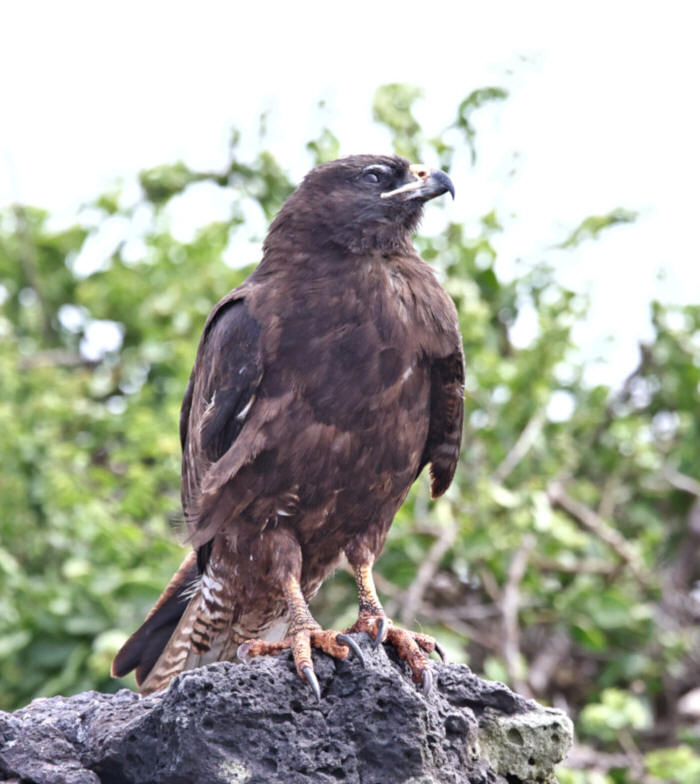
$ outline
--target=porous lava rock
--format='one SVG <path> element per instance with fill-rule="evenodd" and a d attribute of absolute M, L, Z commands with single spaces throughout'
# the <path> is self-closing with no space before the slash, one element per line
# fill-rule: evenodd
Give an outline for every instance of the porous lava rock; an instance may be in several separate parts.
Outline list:
<path fill-rule="evenodd" d="M 428 698 L 409 678 L 400 662 L 385 645 L 374 651 L 365 635 L 355 635 L 367 661 L 364 669 L 357 660 L 336 661 L 314 652 L 314 664 L 323 695 L 320 703 L 296 673 L 289 654 L 256 659 L 247 664 L 219 663 L 184 673 L 174 679 L 168 689 L 144 698 L 126 689 L 114 694 L 87 692 L 70 697 L 39 699 L 12 714 L 0 713 L 0 780 L 26 784 L 333 784 L 536 784 L 555 782 L 554 766 L 564 758 L 572 742 L 572 724 L 565 714 L 522 698 L 500 683 L 481 680 L 464 665 L 432 663 L 436 683 Z"/>

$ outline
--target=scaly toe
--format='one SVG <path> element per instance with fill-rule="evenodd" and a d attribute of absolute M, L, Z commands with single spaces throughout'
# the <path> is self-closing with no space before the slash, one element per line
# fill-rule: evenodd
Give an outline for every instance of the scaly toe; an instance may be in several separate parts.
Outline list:
<path fill-rule="evenodd" d="M 346 659 L 351 651 L 362 665 L 365 665 L 363 654 L 356 642 L 346 635 L 332 630 L 323 630 L 318 627 L 307 627 L 296 630 L 281 641 L 271 642 L 258 639 L 247 640 L 237 648 L 237 658 L 244 662 L 258 656 L 277 654 L 286 649 L 291 649 L 296 669 L 300 677 L 308 683 L 317 698 L 321 700 L 321 690 L 313 668 L 311 652 L 312 648 L 316 648 L 335 658 Z"/>
<path fill-rule="evenodd" d="M 269 655 L 275 655 L 286 649 L 292 647 L 292 638 L 286 638 L 281 641 L 272 642 L 256 639 L 248 640 L 238 646 L 237 653 L 237 658 L 244 662 L 258 656 Z"/>
<path fill-rule="evenodd" d="M 310 631 L 310 643 L 311 647 L 322 651 L 333 657 L 343 659 L 347 657 L 352 647 L 347 645 L 338 639 L 339 633 L 333 630 L 323 630 L 319 629 Z"/>
<path fill-rule="evenodd" d="M 422 686 L 423 693 L 427 696 L 433 688 L 434 678 L 432 672 L 424 654 L 429 653 L 436 649 L 434 639 L 426 635 L 390 626 L 387 637 L 389 643 L 393 645 L 400 659 L 406 662 L 412 674 L 413 681 Z"/>

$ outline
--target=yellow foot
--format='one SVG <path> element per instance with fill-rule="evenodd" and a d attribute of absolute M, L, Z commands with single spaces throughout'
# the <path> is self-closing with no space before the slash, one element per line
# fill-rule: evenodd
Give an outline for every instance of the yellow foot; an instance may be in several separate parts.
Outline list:
<path fill-rule="evenodd" d="M 427 660 L 423 652 L 428 655 L 435 651 L 444 663 L 446 659 L 444 651 L 434 638 L 428 635 L 398 628 L 394 626 L 392 621 L 384 615 L 365 615 L 361 614 L 356 623 L 348 629 L 348 633 L 366 632 L 373 640 L 373 644 L 376 649 L 382 642 L 388 642 L 395 648 L 400 659 L 407 663 L 411 671 L 413 681 L 421 685 L 426 696 L 431 690 L 433 685 L 433 677 Z"/>
<path fill-rule="evenodd" d="M 276 654 L 287 649 L 291 649 L 298 675 L 309 683 L 317 698 L 321 698 L 320 688 L 314 670 L 311 655 L 311 648 L 318 648 L 334 658 L 345 659 L 351 651 L 364 667 L 364 657 L 358 645 L 348 635 L 332 630 L 323 630 L 319 628 L 303 628 L 291 633 L 284 640 L 272 642 L 256 639 L 246 641 L 238 647 L 237 655 L 241 662 L 259 656 Z"/>

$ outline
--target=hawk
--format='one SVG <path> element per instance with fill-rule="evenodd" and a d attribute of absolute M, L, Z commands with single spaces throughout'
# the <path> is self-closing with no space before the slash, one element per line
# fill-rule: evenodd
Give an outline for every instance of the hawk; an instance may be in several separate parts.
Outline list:
<path fill-rule="evenodd" d="M 398 628 L 385 616 L 371 574 L 395 514 L 424 466 L 430 465 L 432 497 L 440 496 L 451 483 L 458 460 L 463 422 L 464 357 L 455 305 L 411 244 L 426 201 L 455 189 L 446 173 L 393 156 L 354 155 L 312 168 L 272 222 L 263 247 L 263 259 L 249 278 L 219 301 L 206 321 L 181 409 L 182 501 L 192 549 L 141 626 L 126 642 L 113 661 L 112 674 L 119 678 L 134 669 L 142 694 L 162 689 L 180 671 L 219 660 L 241 660 L 291 649 L 298 674 L 320 695 L 311 657 L 312 647 L 340 659 L 360 649 L 348 634 L 320 628 L 306 604 L 345 554 L 358 586 L 359 616 L 348 632 L 367 632 L 376 644 L 391 643 L 427 693 L 433 681 L 425 653 L 442 652 L 433 637 Z"/>

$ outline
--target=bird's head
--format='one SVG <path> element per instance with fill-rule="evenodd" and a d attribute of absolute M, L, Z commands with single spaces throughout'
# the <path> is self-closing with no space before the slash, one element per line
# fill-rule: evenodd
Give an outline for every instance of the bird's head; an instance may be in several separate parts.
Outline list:
<path fill-rule="evenodd" d="M 448 192 L 454 197 L 454 187 L 449 177 L 443 172 L 396 156 L 354 155 L 317 166 L 309 172 L 295 192 L 291 195 L 272 224 L 269 235 L 293 234 L 297 241 L 310 242 L 315 246 L 334 246 L 354 254 L 375 250 L 390 252 L 405 248 L 418 224 L 426 201 Z"/>

